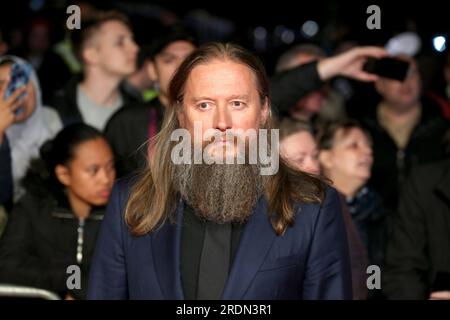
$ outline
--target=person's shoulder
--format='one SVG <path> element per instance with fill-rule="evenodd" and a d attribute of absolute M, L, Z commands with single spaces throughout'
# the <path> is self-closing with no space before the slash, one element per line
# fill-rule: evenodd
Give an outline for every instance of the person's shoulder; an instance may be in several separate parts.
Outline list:
<path fill-rule="evenodd" d="M 47 106 L 43 106 L 42 109 L 42 114 L 45 127 L 50 131 L 50 138 L 51 138 L 55 137 L 58 132 L 63 128 L 63 124 L 60 117 L 58 113 L 54 108 Z"/>
<path fill-rule="evenodd" d="M 342 201 L 341 196 L 337 190 L 333 187 L 327 184 L 325 184 L 324 197 L 322 202 L 320 205 L 321 211 L 323 211 L 326 209 L 331 209 L 335 210 L 337 208 L 341 209 L 342 205 Z"/>
<path fill-rule="evenodd" d="M 307 201 L 297 200 L 293 202 L 296 216 L 308 214 L 315 219 L 326 210 L 340 208 L 341 204 L 340 196 L 336 189 L 329 185 L 323 181 L 319 181 L 319 186 L 323 189 L 318 191 L 318 196 L 317 201 Z"/>
<path fill-rule="evenodd" d="M 424 135 L 428 136 L 434 134 L 440 136 L 448 130 L 450 123 L 448 119 L 444 115 L 442 109 L 437 102 L 428 95 L 426 95 L 421 98 L 422 108 L 422 113 L 420 121 L 420 132 Z"/>
<path fill-rule="evenodd" d="M 116 115 L 123 117 L 128 117 L 137 116 L 148 113 L 151 106 L 150 104 L 146 103 L 138 102 L 140 103 L 135 103 L 125 106 L 117 111 L 115 114 Z"/>
<path fill-rule="evenodd" d="M 40 158 L 36 158 L 31 160 L 29 164 L 28 169 L 25 175 L 20 182 L 25 191 L 25 195 L 36 200 L 40 200 L 53 199 L 54 196 L 52 188 L 53 184 L 49 178 L 49 174 L 44 161 Z"/>
<path fill-rule="evenodd" d="M 137 103 L 122 107 L 113 114 L 108 122 L 107 127 L 120 125 L 121 126 L 127 125 L 136 126 L 135 122 L 141 120 L 147 121 L 150 107 L 148 104 L 141 103 Z"/>
<path fill-rule="evenodd" d="M 63 87 L 55 91 L 53 95 L 50 100 L 48 107 L 55 109 L 63 117 L 70 117 L 77 113 L 78 109 L 77 100 L 77 87 L 81 80 L 81 75 L 74 75 Z"/>
<path fill-rule="evenodd" d="M 40 191 L 32 190 L 27 190 L 23 196 L 15 203 L 13 209 L 10 216 L 20 220 L 21 219 L 29 221 L 34 224 L 38 224 L 41 225 L 47 223 L 51 213 L 56 204 L 54 197 L 49 192 L 46 188 L 41 188 L 44 189 Z"/>
<path fill-rule="evenodd" d="M 116 180 L 113 189 L 114 191 L 120 194 L 129 194 L 135 182 L 136 178 L 132 177 L 124 177 Z"/>
<path fill-rule="evenodd" d="M 324 192 L 322 200 L 318 202 L 312 202 L 296 201 L 294 202 L 295 222 L 292 226 L 292 231 L 295 234 L 303 233 L 312 237 L 316 232 L 318 230 L 324 226 L 329 225 L 336 225 L 337 221 L 342 220 L 342 205 L 339 194 L 333 187 L 326 185 L 324 188 Z"/>
<path fill-rule="evenodd" d="M 53 95 L 55 101 L 56 98 L 57 100 L 66 98 L 68 96 L 75 96 L 78 84 L 80 83 L 82 78 L 81 75 L 75 74 L 77 75 L 73 75 L 67 83 L 59 89 L 55 91 L 54 96 Z M 58 107 L 53 105 L 50 107 Z"/>
<path fill-rule="evenodd" d="M 119 201 L 121 207 L 123 207 L 126 202 L 127 202 L 135 184 L 139 181 L 140 176 L 138 175 L 131 175 L 133 176 L 129 176 L 117 179 L 113 187 L 113 189 L 111 195 L 110 201 Z"/>
<path fill-rule="evenodd" d="M 438 183 L 444 178 L 450 176 L 450 159 L 446 159 L 440 161 L 421 165 L 414 168 L 411 173 L 410 178 L 410 182 L 418 184 L 422 187 L 426 188 L 427 187 L 433 187 Z"/>

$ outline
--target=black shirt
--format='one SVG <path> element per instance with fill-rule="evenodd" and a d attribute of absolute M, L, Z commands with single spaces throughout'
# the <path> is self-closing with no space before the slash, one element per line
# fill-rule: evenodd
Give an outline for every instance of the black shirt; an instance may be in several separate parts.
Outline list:
<path fill-rule="evenodd" d="M 204 220 L 197 216 L 191 206 L 185 205 L 181 241 L 181 276 L 185 299 L 192 300 L 197 299 L 197 293 L 199 272 L 200 262 L 205 234 L 205 230 L 207 223 L 213 223 Z M 236 223 L 233 223 L 230 241 L 231 242 L 230 267 L 234 259 L 235 254 L 237 250 L 244 225 Z"/>

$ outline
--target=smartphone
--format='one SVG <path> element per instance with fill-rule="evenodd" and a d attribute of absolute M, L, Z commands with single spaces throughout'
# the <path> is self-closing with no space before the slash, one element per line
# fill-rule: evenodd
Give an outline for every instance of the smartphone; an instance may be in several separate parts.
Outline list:
<path fill-rule="evenodd" d="M 403 82 L 407 75 L 410 67 L 410 63 L 406 61 L 394 58 L 389 57 L 385 57 L 380 59 L 370 58 L 365 64 L 363 68 L 364 71 L 378 75 L 382 77 L 397 80 Z"/>
<path fill-rule="evenodd" d="M 14 63 L 11 67 L 10 80 L 8 86 L 5 91 L 3 99 L 5 100 L 9 98 L 16 90 L 20 88 L 28 85 L 30 79 L 31 67 L 27 64 L 22 64 Z M 25 90 L 17 99 L 24 99 L 28 93 Z M 23 112 L 23 108 L 19 107 L 15 112 L 16 116 Z"/>

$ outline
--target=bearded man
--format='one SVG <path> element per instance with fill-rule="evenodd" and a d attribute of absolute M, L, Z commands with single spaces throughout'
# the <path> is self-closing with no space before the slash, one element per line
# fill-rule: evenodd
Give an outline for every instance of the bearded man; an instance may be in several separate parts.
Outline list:
<path fill-rule="evenodd" d="M 262 130 L 273 131 L 270 108 L 269 84 L 264 68 L 257 58 L 241 47 L 231 44 L 210 43 L 201 47 L 185 60 L 172 79 L 169 91 L 170 105 L 166 111 L 163 126 L 154 143 L 154 150 L 147 169 L 138 179 L 120 181 L 115 187 L 99 235 L 90 276 L 89 299 L 351 299 L 352 295 L 348 245 L 337 192 L 318 178 L 292 168 L 281 157 L 276 172 L 270 175 L 260 174 L 267 165 L 259 160 L 252 162 L 252 140 L 260 140 Z M 173 152 L 176 145 L 171 136 L 176 129 L 184 129 L 193 136 L 199 122 L 203 137 L 212 130 L 216 135 L 212 143 L 202 143 L 201 153 L 213 159 L 238 158 L 242 151 L 247 152 L 244 163 L 186 161 L 180 164 L 174 161 Z M 192 139 L 194 153 L 182 155 L 195 160 L 195 149 L 198 137 Z M 233 134 L 240 130 L 257 132 L 256 136 Z M 274 151 L 267 147 L 266 152 Z"/>

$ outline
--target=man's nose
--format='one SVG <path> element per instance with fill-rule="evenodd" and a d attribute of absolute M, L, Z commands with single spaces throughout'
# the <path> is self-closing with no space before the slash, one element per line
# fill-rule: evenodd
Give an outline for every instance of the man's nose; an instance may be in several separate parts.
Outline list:
<path fill-rule="evenodd" d="M 214 116 L 214 128 L 221 131 L 225 131 L 232 128 L 231 119 L 231 117 L 226 107 L 219 106 L 216 110 L 216 112 Z"/>

